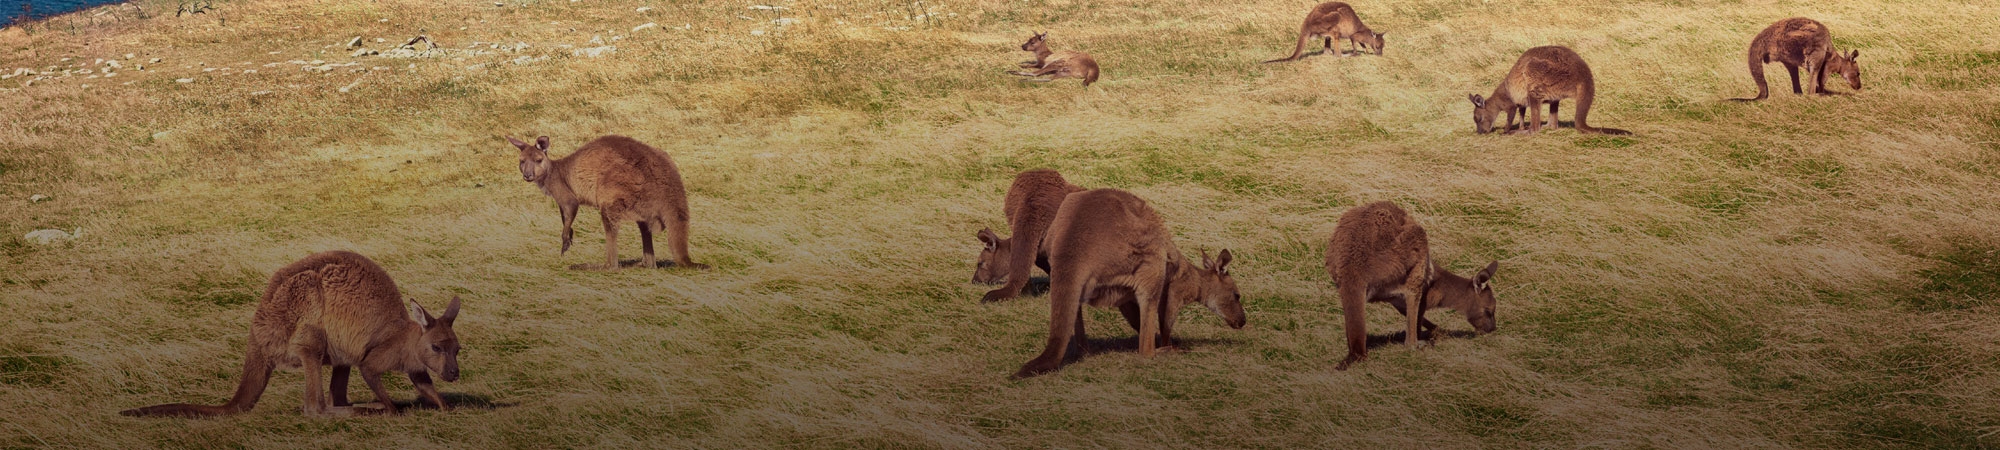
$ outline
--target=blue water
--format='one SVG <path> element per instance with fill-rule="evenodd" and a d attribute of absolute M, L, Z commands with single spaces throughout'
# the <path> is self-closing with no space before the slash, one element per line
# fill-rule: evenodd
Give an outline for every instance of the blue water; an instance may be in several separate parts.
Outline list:
<path fill-rule="evenodd" d="M 17 18 L 25 14 L 31 14 L 30 18 L 39 18 L 62 14 L 100 5 L 123 2 L 120 0 L 0 0 L 0 25 L 12 24 Z"/>

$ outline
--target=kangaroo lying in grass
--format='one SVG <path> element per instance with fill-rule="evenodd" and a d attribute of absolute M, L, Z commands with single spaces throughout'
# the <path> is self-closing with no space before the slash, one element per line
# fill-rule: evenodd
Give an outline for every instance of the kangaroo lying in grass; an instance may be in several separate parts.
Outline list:
<path fill-rule="evenodd" d="M 990 284 L 1005 283 L 1002 287 L 990 291 L 981 299 L 982 303 L 1004 300 L 1016 297 L 1029 281 L 1031 266 L 1039 266 L 1046 272 L 1049 268 L 1044 240 L 1049 225 L 1054 221 L 1058 209 L 1067 195 L 1085 190 L 1070 184 L 1056 171 L 1047 169 L 1023 171 L 1017 175 L 1005 197 L 1004 213 L 1014 234 L 1012 239 L 999 237 L 989 229 L 983 229 L 976 235 L 985 245 L 978 258 L 973 282 Z"/>
<path fill-rule="evenodd" d="M 652 237 L 655 231 L 665 230 L 676 267 L 704 269 L 708 266 L 692 262 L 687 247 L 689 216 L 686 194 L 678 168 L 667 154 L 628 137 L 609 135 L 591 141 L 566 157 L 555 159 L 548 155 L 549 137 L 541 135 L 533 145 L 508 137 L 508 141 L 520 150 L 520 169 L 524 180 L 535 184 L 558 203 L 563 223 L 561 252 L 566 253 L 573 241 L 572 225 L 580 204 L 598 207 L 606 235 L 606 262 L 603 266 L 581 265 L 571 268 L 616 270 L 621 266 L 617 257 L 617 235 L 620 221 L 637 221 L 644 251 L 641 267 L 657 267 Z"/>
<path fill-rule="evenodd" d="M 1529 49 L 1520 57 L 1489 99 L 1470 93 L 1468 97 L 1475 107 L 1474 118 L 1477 131 L 1482 134 L 1493 131 L 1495 118 L 1504 111 L 1508 117 L 1508 127 L 1512 126 L 1516 112 L 1525 106 L 1531 115 L 1528 125 L 1515 133 L 1530 134 L 1539 132 L 1543 125 L 1539 105 L 1550 105 L 1550 123 L 1555 124 L 1556 105 L 1560 100 L 1573 99 L 1578 103 L 1574 127 L 1581 133 L 1596 134 L 1629 135 L 1628 131 L 1610 128 L 1593 128 L 1586 123 L 1595 93 L 1594 79 L 1588 66 L 1574 51 L 1562 46 L 1543 46 Z"/>
<path fill-rule="evenodd" d="M 1342 215 L 1330 240 L 1326 255 L 1327 270 L 1336 284 L 1345 321 L 1344 326 L 1349 353 L 1335 370 L 1343 370 L 1367 357 L 1364 305 L 1368 302 L 1388 302 L 1405 316 L 1408 324 L 1404 342 L 1415 349 L 1421 331 L 1432 331 L 1438 326 L 1424 318 L 1424 314 L 1430 307 L 1446 307 L 1460 311 L 1481 334 L 1495 330 L 1495 298 L 1489 283 L 1499 267 L 1496 260 L 1470 279 L 1458 276 L 1438 266 L 1431 260 L 1425 231 L 1406 211 L 1389 202 L 1376 202 L 1351 209 Z"/>
<path fill-rule="evenodd" d="M 1021 46 L 1022 50 L 1034 53 L 1036 58 L 1033 62 L 1022 62 L 1021 67 L 1037 70 L 1009 72 L 1015 75 L 1026 77 L 1023 81 L 1048 82 L 1064 78 L 1081 78 L 1083 86 L 1087 87 L 1099 78 L 1099 67 L 1095 59 L 1086 53 L 1071 51 L 1053 52 L 1046 43 L 1046 32 L 1035 34 Z M 1038 79 L 1045 76 L 1050 78 Z"/>
<path fill-rule="evenodd" d="M 1322 52 L 1330 51 L 1339 56 L 1349 56 L 1337 48 L 1337 39 L 1347 39 L 1358 55 L 1365 48 L 1371 50 L 1378 56 L 1383 54 L 1384 38 L 1385 33 L 1375 33 L 1361 22 L 1353 8 L 1344 2 L 1326 2 L 1318 5 L 1309 12 L 1302 27 L 1294 51 L 1288 57 L 1266 61 L 1264 63 L 1293 61 L 1302 57 L 1304 47 L 1311 41 L 1323 38 L 1325 47 Z"/>
<path fill-rule="evenodd" d="M 1847 82 L 1851 90 L 1861 90 L 1860 73 L 1857 63 L 1858 49 L 1846 54 L 1833 50 L 1829 30 L 1822 24 L 1809 18 L 1793 17 L 1772 24 L 1753 38 L 1748 51 L 1749 70 L 1759 89 L 1757 97 L 1730 99 L 1737 101 L 1754 101 L 1767 98 L 1769 90 L 1764 71 L 1765 65 L 1772 62 L 1778 62 L 1784 65 L 1790 76 L 1794 94 L 1803 94 L 1800 83 L 1799 70 L 1804 67 L 1810 78 L 1814 94 L 1833 95 L 1825 87 L 1825 73 L 1831 72 L 1841 75 Z"/>
<path fill-rule="evenodd" d="M 1149 357 L 1162 350 L 1172 350 L 1172 327 L 1182 306 L 1199 301 L 1233 328 L 1242 329 L 1246 321 L 1237 288 L 1229 272 L 1230 252 L 1224 249 L 1213 262 L 1204 255 L 1203 265 L 1196 267 L 1172 244 L 1170 233 L 1153 210 L 1144 201 L 1126 191 L 1100 188 L 1066 196 L 1045 239 L 1051 271 L 1051 330 L 1044 352 L 1024 365 L 1011 377 L 1018 379 L 1058 370 L 1070 345 L 1082 346 L 1087 340 L 1082 321 L 1082 305 L 1119 309 L 1138 334 L 1138 354 Z"/>
<path fill-rule="evenodd" d="M 452 327 L 461 305 L 454 296 L 441 316 L 432 316 L 412 300 L 406 313 L 396 284 L 383 269 L 364 256 L 350 252 L 334 251 L 314 254 L 278 270 L 270 280 L 253 317 L 242 374 L 232 399 L 222 405 L 164 404 L 122 411 L 125 416 L 217 416 L 247 412 L 257 403 L 275 368 L 303 368 L 305 377 L 304 413 L 311 415 L 346 415 L 355 412 L 346 401 L 347 375 L 350 368 L 357 368 L 385 412 L 393 414 L 397 409 L 382 385 L 381 375 L 390 371 L 405 372 L 420 395 L 445 411 L 450 409 L 433 385 L 432 374 L 450 383 L 459 377 L 457 356 L 461 348 Z M 331 400 L 321 388 L 319 374 L 322 365 L 333 365 Z"/>

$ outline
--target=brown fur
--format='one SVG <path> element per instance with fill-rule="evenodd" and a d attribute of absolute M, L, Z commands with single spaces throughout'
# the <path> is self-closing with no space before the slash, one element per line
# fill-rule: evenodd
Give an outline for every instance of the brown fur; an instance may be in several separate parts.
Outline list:
<path fill-rule="evenodd" d="M 275 368 L 303 368 L 305 379 L 304 413 L 315 415 L 339 415 L 353 412 L 346 399 L 348 368 L 356 368 L 386 412 L 397 412 L 382 384 L 380 375 L 392 371 L 405 372 L 422 397 L 443 409 L 449 409 L 430 379 L 433 373 L 449 383 L 458 379 L 457 355 L 460 348 L 453 327 L 460 301 L 454 296 L 442 316 L 433 317 L 412 300 L 407 310 L 393 281 L 384 270 L 366 257 L 350 252 L 334 251 L 315 254 L 279 269 L 270 280 L 253 317 L 242 374 L 233 398 L 223 405 L 164 404 L 123 411 L 126 416 L 215 416 L 247 412 L 257 403 Z M 333 365 L 331 399 L 320 387 L 320 366 Z"/>
<path fill-rule="evenodd" d="M 1841 75 L 1853 91 L 1861 90 L 1860 71 L 1856 62 L 1858 49 L 1845 54 L 1833 49 L 1829 31 L 1823 24 L 1808 18 L 1794 17 L 1775 22 L 1755 36 L 1750 44 L 1747 57 L 1749 70 L 1758 87 L 1757 97 L 1731 99 L 1738 101 L 1754 101 L 1768 98 L 1769 90 L 1764 71 L 1765 65 L 1774 62 L 1783 63 L 1790 76 L 1794 94 L 1803 94 L 1799 77 L 1800 68 L 1805 67 L 1814 93 L 1822 95 L 1835 94 L 1825 88 L 1825 74 L 1831 72 Z"/>
<path fill-rule="evenodd" d="M 1482 134 L 1493 131 L 1495 118 L 1502 112 L 1508 115 L 1507 126 L 1511 128 L 1516 113 L 1524 106 L 1532 116 L 1526 127 L 1516 133 L 1532 134 L 1540 131 L 1543 125 L 1538 105 L 1549 104 L 1551 128 L 1555 123 L 1556 104 L 1561 100 L 1573 99 L 1578 103 L 1574 126 L 1581 133 L 1598 134 L 1629 135 L 1628 131 L 1609 128 L 1595 128 L 1587 125 L 1587 117 L 1594 99 L 1595 90 L 1594 79 L 1588 65 L 1572 50 L 1559 46 L 1544 46 L 1530 49 L 1523 53 L 1489 99 L 1473 94 L 1468 96 L 1474 106 L 1475 129 Z"/>
<path fill-rule="evenodd" d="M 989 229 L 982 229 L 977 236 L 984 244 L 973 278 L 973 282 L 1004 285 L 985 294 L 982 303 L 1004 300 L 1016 297 L 1027 284 L 1032 266 L 1039 266 L 1046 272 L 1049 267 L 1043 241 L 1049 226 L 1053 221 L 1064 198 L 1071 193 L 1083 191 L 1083 188 L 1069 184 L 1057 171 L 1046 169 L 1023 171 L 1017 175 L 1005 197 L 1004 213 L 1014 234 L 1013 239 L 999 237 Z"/>
<path fill-rule="evenodd" d="M 1172 350 L 1172 327 L 1182 306 L 1199 301 L 1224 319 L 1230 327 L 1240 329 L 1246 324 L 1240 296 L 1227 268 L 1232 256 L 1224 249 L 1213 262 L 1205 257 L 1201 268 L 1191 263 L 1172 243 L 1170 233 L 1152 209 L 1142 200 L 1126 191 L 1099 188 L 1066 196 L 1045 239 L 1051 270 L 1051 331 L 1044 351 L 1013 374 L 1018 380 L 1058 369 L 1070 345 L 1082 346 L 1086 341 L 1080 308 L 1086 304 L 1103 308 L 1118 308 L 1138 334 L 1138 349 L 1141 356 L 1151 357 L 1159 350 Z"/>
<path fill-rule="evenodd" d="M 677 167 L 667 154 L 628 137 L 609 135 L 590 141 L 566 157 L 555 159 L 548 156 L 549 138 L 543 135 L 533 145 L 508 137 L 509 142 L 520 150 L 520 167 L 524 180 L 534 183 L 557 202 L 563 223 L 561 252 L 565 253 L 571 246 L 573 235 L 572 224 L 580 204 L 599 208 L 606 235 L 606 263 L 601 266 L 581 266 L 576 268 L 619 269 L 616 240 L 620 221 L 636 221 L 642 238 L 642 267 L 656 267 L 652 232 L 664 230 L 677 267 L 704 269 L 708 266 L 692 262 L 687 247 L 689 216 L 686 193 Z"/>
<path fill-rule="evenodd" d="M 1265 63 L 1292 61 L 1302 58 L 1304 47 L 1311 41 L 1323 38 L 1325 46 L 1321 53 L 1330 51 L 1339 56 L 1349 56 L 1338 49 L 1336 44 L 1338 39 L 1347 39 L 1357 54 L 1362 53 L 1364 47 L 1372 50 L 1378 56 L 1383 54 L 1385 33 L 1376 33 L 1363 24 L 1352 7 L 1342 2 L 1326 2 L 1318 5 L 1309 12 L 1302 26 L 1294 51 L 1287 57 L 1266 61 Z"/>
<path fill-rule="evenodd" d="M 1438 327 L 1422 316 L 1430 307 L 1446 307 L 1460 311 L 1480 334 L 1495 330 L 1495 299 L 1489 283 L 1498 267 L 1496 260 L 1470 279 L 1458 276 L 1438 266 L 1431 260 L 1425 231 L 1406 211 L 1389 202 L 1377 202 L 1351 209 L 1342 215 L 1328 245 L 1326 256 L 1327 269 L 1337 287 L 1345 322 L 1345 332 L 1349 350 L 1347 358 L 1335 368 L 1341 371 L 1367 357 L 1364 305 L 1369 302 L 1388 302 L 1405 316 L 1408 324 L 1404 342 L 1414 348 L 1422 331 L 1429 331 Z M 1409 306 L 1408 298 L 1425 299 Z"/>
<path fill-rule="evenodd" d="M 1056 52 L 1051 50 L 1046 43 L 1046 32 L 1035 34 L 1021 46 L 1021 50 L 1033 52 L 1037 58 L 1033 61 L 1020 63 L 1021 67 L 1037 69 L 1033 71 L 1015 71 L 1009 73 L 1027 78 L 1022 81 L 1049 82 L 1064 78 L 1081 78 L 1083 86 L 1087 87 L 1098 79 L 1100 73 L 1098 64 L 1090 55 L 1081 52 L 1069 51 Z M 1038 79 L 1045 76 L 1050 78 Z"/>

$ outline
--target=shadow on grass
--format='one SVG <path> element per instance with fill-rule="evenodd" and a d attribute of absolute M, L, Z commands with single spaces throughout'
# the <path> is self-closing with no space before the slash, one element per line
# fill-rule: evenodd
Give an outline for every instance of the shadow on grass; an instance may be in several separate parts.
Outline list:
<path fill-rule="evenodd" d="M 1366 348 L 1373 349 L 1390 345 L 1397 345 L 1402 344 L 1408 331 L 1399 331 L 1391 334 L 1369 335 L 1366 339 Z M 1465 330 L 1434 330 L 1430 332 L 1419 332 L 1419 340 L 1428 340 L 1436 338 L 1435 334 L 1441 331 L 1445 337 L 1457 339 L 1466 339 L 1478 336 L 1476 332 Z"/>
<path fill-rule="evenodd" d="M 503 403 L 495 402 L 489 396 L 462 393 L 440 392 L 444 400 L 455 410 L 475 409 L 480 410 L 495 410 L 519 405 L 515 403 Z M 398 409 L 438 410 L 436 406 L 419 398 L 413 398 L 406 400 L 398 400 L 392 401 Z M 379 402 L 371 401 L 364 403 L 355 403 L 357 407 L 366 408 L 360 405 L 374 405 L 379 407 Z"/>

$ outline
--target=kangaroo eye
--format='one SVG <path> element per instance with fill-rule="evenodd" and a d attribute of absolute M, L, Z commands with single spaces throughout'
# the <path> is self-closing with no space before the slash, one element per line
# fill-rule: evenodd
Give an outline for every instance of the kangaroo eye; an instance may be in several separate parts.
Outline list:
<path fill-rule="evenodd" d="M 432 351 L 435 352 L 441 353 L 444 351 L 442 347 L 434 344 L 430 346 Z"/>

